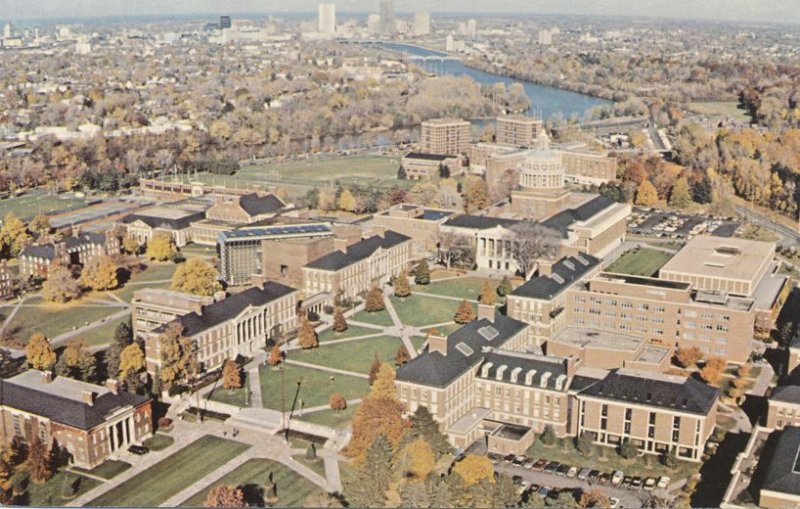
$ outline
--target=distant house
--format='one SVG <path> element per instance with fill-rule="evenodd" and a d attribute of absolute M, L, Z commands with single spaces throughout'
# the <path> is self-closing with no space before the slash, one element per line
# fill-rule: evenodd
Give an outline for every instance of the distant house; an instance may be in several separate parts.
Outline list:
<path fill-rule="evenodd" d="M 274 194 L 260 195 L 254 193 L 245 195 L 218 195 L 215 200 L 214 205 L 206 211 L 206 219 L 215 220 L 238 224 L 249 224 L 271 218 L 286 208 L 286 204 Z"/>
<path fill-rule="evenodd" d="M 128 235 L 134 238 L 141 244 L 145 244 L 158 232 L 164 232 L 170 235 L 178 247 L 182 247 L 191 241 L 191 223 L 205 219 L 205 212 L 158 206 L 126 216 L 120 221 L 125 227 Z"/>
<path fill-rule="evenodd" d="M 8 379 L 0 380 L 0 442 L 7 444 L 17 436 L 30 442 L 35 435 L 48 445 L 55 441 L 69 452 L 73 465 L 85 468 L 93 468 L 134 444 L 140 444 L 153 433 L 151 399 L 121 390 L 114 384 L 103 386 L 83 382 L 64 377 L 54 377 L 48 372 L 30 370 Z"/>
<path fill-rule="evenodd" d="M 20 263 L 20 275 L 24 277 L 35 277 L 48 278 L 50 267 L 55 263 L 60 263 L 66 266 L 77 265 L 84 265 L 94 258 L 105 255 L 120 254 L 120 242 L 110 229 L 104 234 L 89 232 L 79 234 L 53 243 L 28 245 L 22 250 L 19 257 Z"/>

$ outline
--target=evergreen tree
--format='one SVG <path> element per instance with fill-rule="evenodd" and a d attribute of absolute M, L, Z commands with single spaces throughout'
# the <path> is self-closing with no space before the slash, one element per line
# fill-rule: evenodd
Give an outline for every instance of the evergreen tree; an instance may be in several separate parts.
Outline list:
<path fill-rule="evenodd" d="M 504 276 L 502 280 L 498 286 L 496 291 L 499 296 L 503 297 L 509 295 L 513 291 L 513 287 L 511 282 L 508 276 Z"/>
<path fill-rule="evenodd" d="M 555 432 L 552 426 L 548 424 L 546 425 L 540 438 L 543 444 L 549 446 L 553 446 L 557 441 L 557 437 Z"/>
<path fill-rule="evenodd" d="M 625 439 L 617 448 L 617 453 L 622 457 L 626 459 L 631 459 L 635 457 L 638 453 L 638 449 L 633 445 L 629 439 Z"/>
<path fill-rule="evenodd" d="M 334 314 L 333 319 L 333 328 L 334 332 L 340 333 L 346 331 L 348 328 L 348 324 L 344 315 L 341 309 L 337 308 Z"/>
<path fill-rule="evenodd" d="M 445 454 L 451 453 L 453 449 L 448 440 L 447 436 L 441 432 L 438 422 L 434 420 L 433 416 L 427 407 L 420 405 L 410 418 L 411 424 L 411 428 L 408 435 L 410 439 L 420 437 L 424 438 L 438 456 Z"/>
<path fill-rule="evenodd" d="M 475 311 L 472 305 L 465 299 L 463 299 L 456 312 L 454 317 L 454 321 L 458 324 L 466 324 L 471 322 L 476 319 Z"/>
<path fill-rule="evenodd" d="M 701 204 L 708 204 L 712 202 L 713 198 L 713 190 L 711 182 L 707 175 L 695 182 L 695 183 L 692 187 L 692 196 L 694 201 Z"/>
<path fill-rule="evenodd" d="M 407 174 L 405 168 L 402 166 L 400 166 L 397 173 L 397 179 L 400 180 L 406 180 L 407 178 Z"/>
<path fill-rule="evenodd" d="M 589 439 L 585 436 L 586 435 L 582 433 L 574 439 L 574 445 L 578 453 L 584 456 L 590 456 L 593 450 L 593 445 Z"/>
<path fill-rule="evenodd" d="M 677 467 L 678 461 L 674 451 L 675 450 L 665 450 L 661 455 L 659 459 L 660 463 L 669 469 L 673 469 Z"/>
<path fill-rule="evenodd" d="M 391 478 L 391 471 L 387 467 L 392 461 L 392 451 L 390 443 L 382 433 L 375 439 L 367 450 L 364 461 L 356 471 L 353 480 L 347 483 L 346 490 L 351 507 L 384 507 L 387 500 L 386 494 Z"/>
<path fill-rule="evenodd" d="M 415 280 L 415 284 L 420 285 L 428 285 L 430 282 L 430 269 L 428 265 L 427 260 L 423 259 L 416 265 L 414 270 Z"/>
<path fill-rule="evenodd" d="M 676 180 L 673 186 L 670 194 L 669 203 L 670 206 L 683 209 L 692 204 L 692 198 L 687 177 L 681 177 Z"/>

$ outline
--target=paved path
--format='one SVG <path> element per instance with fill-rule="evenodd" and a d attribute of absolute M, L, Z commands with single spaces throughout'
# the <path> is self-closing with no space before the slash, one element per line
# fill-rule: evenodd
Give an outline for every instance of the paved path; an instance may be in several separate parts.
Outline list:
<path fill-rule="evenodd" d="M 303 414 L 313 413 L 321 411 L 330 410 L 330 405 L 324 404 L 326 405 L 320 405 L 312 407 L 304 408 L 303 410 Z M 357 405 L 363 402 L 361 398 L 357 398 L 355 399 L 347 400 L 346 402 L 348 408 L 354 405 Z"/>
<path fill-rule="evenodd" d="M 13 319 L 22 305 L 30 296 L 25 297 L 20 299 L 14 307 L 12 311 L 3 322 L 2 326 L 0 326 L 0 331 L 3 331 Z"/>
<path fill-rule="evenodd" d="M 284 362 L 287 364 L 295 365 L 312 369 L 345 375 L 368 379 L 368 375 L 360 373 L 322 366 L 318 365 L 294 360 L 286 359 Z"/>
<path fill-rule="evenodd" d="M 261 387 L 260 373 L 258 363 L 256 365 L 248 368 L 248 381 L 250 389 L 250 405 L 256 407 L 263 407 L 263 401 Z"/>

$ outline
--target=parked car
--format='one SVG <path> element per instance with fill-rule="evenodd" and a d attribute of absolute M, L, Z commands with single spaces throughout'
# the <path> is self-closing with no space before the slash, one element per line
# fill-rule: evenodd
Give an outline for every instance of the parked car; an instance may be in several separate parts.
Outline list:
<path fill-rule="evenodd" d="M 591 470 L 588 477 L 588 481 L 593 483 L 598 481 L 600 475 L 600 471 L 596 470 Z"/>
<path fill-rule="evenodd" d="M 500 454 L 494 453 L 489 453 L 487 456 L 493 464 L 496 464 L 500 462 L 503 458 Z"/>
<path fill-rule="evenodd" d="M 578 473 L 579 470 L 578 467 L 574 466 L 572 466 L 567 473 L 567 477 L 572 478 L 576 477 Z"/>
<path fill-rule="evenodd" d="M 611 478 L 611 484 L 616 486 L 617 485 L 618 485 L 623 481 L 624 477 L 624 473 L 619 470 L 615 470 Z"/>
<path fill-rule="evenodd" d="M 556 472 L 560 465 L 560 463 L 556 461 L 552 461 L 554 462 L 549 462 L 545 468 L 544 471 L 552 473 Z"/>
<path fill-rule="evenodd" d="M 611 478 L 611 474 L 607 473 L 604 473 L 600 475 L 599 480 L 598 480 L 600 484 L 605 485 L 610 483 Z"/>
<path fill-rule="evenodd" d="M 551 488 L 547 486 L 541 486 L 537 492 L 537 494 L 541 496 L 542 497 L 547 497 L 551 490 Z"/>
<path fill-rule="evenodd" d="M 512 461 L 512 464 L 516 466 L 522 466 L 526 461 L 526 457 L 521 455 L 518 455 L 520 456 L 516 456 Z"/>
<path fill-rule="evenodd" d="M 523 466 L 524 469 L 529 470 L 533 468 L 534 462 L 534 461 L 530 460 L 532 461 L 527 461 Z"/>
<path fill-rule="evenodd" d="M 562 476 L 567 474 L 571 468 L 570 466 L 565 464 L 561 464 L 557 469 L 556 472 L 558 475 L 562 475 Z"/>
<path fill-rule="evenodd" d="M 149 449 L 146 447 L 138 445 L 131 445 L 128 447 L 128 451 L 136 455 L 144 455 L 148 453 Z"/>
<path fill-rule="evenodd" d="M 582 481 L 586 481 L 591 471 L 591 469 L 587 468 L 582 468 L 579 472 L 577 478 Z"/>
<path fill-rule="evenodd" d="M 512 483 L 515 485 L 521 485 L 522 481 L 523 480 L 521 476 L 517 475 L 513 475 L 515 476 L 512 476 Z"/>
<path fill-rule="evenodd" d="M 638 488 L 642 486 L 642 478 L 638 476 L 634 476 L 631 482 L 631 487 L 636 488 Z"/>
<path fill-rule="evenodd" d="M 656 479 L 652 477 L 649 477 L 644 480 L 643 487 L 644 489 L 649 491 L 654 489 L 656 485 Z"/>
<path fill-rule="evenodd" d="M 609 508 L 611 509 L 615 509 L 620 506 L 620 501 L 618 498 L 612 497 L 610 498 L 609 499 Z"/>
<path fill-rule="evenodd" d="M 547 466 L 548 462 L 548 461 L 543 459 L 539 459 L 534 463 L 533 468 L 534 471 L 542 471 Z"/>
<path fill-rule="evenodd" d="M 512 454 L 507 454 L 509 455 L 504 456 L 503 461 L 506 463 L 510 463 L 515 459 L 516 455 Z"/>
<path fill-rule="evenodd" d="M 665 476 L 661 476 L 658 481 L 656 486 L 660 489 L 666 489 L 669 485 L 670 481 L 670 477 Z"/>
<path fill-rule="evenodd" d="M 625 476 L 621 484 L 624 487 L 630 487 L 632 483 L 632 477 L 630 476 Z"/>

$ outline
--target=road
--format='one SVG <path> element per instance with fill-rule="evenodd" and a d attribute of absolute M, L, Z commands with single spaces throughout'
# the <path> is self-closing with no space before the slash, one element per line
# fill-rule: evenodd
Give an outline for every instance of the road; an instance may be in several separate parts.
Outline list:
<path fill-rule="evenodd" d="M 751 221 L 752 223 L 772 230 L 779 234 L 783 239 L 782 243 L 791 246 L 791 245 L 800 246 L 800 232 L 795 229 L 774 221 L 765 215 L 755 211 L 747 207 L 736 205 L 735 209 L 737 213 Z"/>

